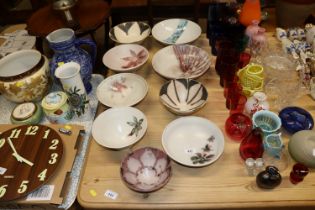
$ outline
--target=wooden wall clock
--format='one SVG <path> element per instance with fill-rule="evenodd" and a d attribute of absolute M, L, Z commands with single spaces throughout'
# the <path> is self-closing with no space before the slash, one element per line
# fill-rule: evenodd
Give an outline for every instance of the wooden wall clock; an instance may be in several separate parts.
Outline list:
<path fill-rule="evenodd" d="M 14 127 L 3 132 L 0 136 L 0 201 L 9 201 L 23 197 L 40 187 L 42 185 L 46 183 L 56 170 L 59 163 L 61 162 L 63 153 L 63 144 L 62 139 L 58 133 L 52 128 L 42 125 L 21 125 L 23 126 Z"/>

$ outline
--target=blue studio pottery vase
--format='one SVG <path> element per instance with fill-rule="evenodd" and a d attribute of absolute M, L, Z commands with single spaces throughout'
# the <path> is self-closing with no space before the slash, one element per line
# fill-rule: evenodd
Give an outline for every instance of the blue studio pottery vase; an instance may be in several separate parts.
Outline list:
<path fill-rule="evenodd" d="M 81 68 L 80 73 L 82 79 L 87 93 L 88 93 L 92 90 L 92 86 L 90 82 L 92 74 L 93 67 L 95 62 L 96 54 L 96 45 L 91 39 L 86 39 L 76 38 L 73 30 L 69 28 L 63 28 L 56 30 L 47 35 L 46 39 L 48 40 L 50 48 L 55 52 L 50 62 L 50 67 L 51 75 L 55 78 L 54 74 L 57 67 L 65 63 L 73 61 L 79 64 Z M 91 47 L 91 55 L 86 51 L 79 47 L 82 45 L 87 45 Z"/>

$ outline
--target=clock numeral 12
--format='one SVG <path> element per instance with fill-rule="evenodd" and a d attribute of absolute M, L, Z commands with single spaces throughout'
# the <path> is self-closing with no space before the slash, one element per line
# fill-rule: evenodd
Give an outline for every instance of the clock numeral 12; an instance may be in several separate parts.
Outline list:
<path fill-rule="evenodd" d="M 18 138 L 20 134 L 21 130 L 22 129 L 14 129 L 14 131 L 13 129 L 9 138 Z"/>
<path fill-rule="evenodd" d="M 0 188 L 0 198 L 4 196 L 6 192 L 6 187 L 8 187 L 8 185 L 2 185 Z"/>
<path fill-rule="evenodd" d="M 38 132 L 39 127 L 37 126 L 29 126 L 27 129 L 26 133 L 24 134 L 27 135 L 36 135 L 37 130 Z"/>
<path fill-rule="evenodd" d="M 45 169 L 36 177 L 38 177 L 40 181 L 44 181 L 46 177 L 47 169 Z"/>
<path fill-rule="evenodd" d="M 55 164 L 57 161 L 58 154 L 56 153 L 52 153 L 51 155 L 51 159 L 47 162 L 50 164 Z"/>
<path fill-rule="evenodd" d="M 27 189 L 27 184 L 30 182 L 28 180 L 24 180 L 24 182 L 23 180 L 17 192 L 20 194 L 25 192 Z"/>

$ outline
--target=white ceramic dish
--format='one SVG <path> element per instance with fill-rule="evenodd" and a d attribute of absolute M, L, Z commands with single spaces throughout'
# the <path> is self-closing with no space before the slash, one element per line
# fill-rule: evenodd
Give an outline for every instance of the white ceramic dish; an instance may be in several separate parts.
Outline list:
<path fill-rule="evenodd" d="M 160 91 L 160 99 L 163 104 L 172 112 L 176 114 L 183 115 L 190 114 L 198 110 L 204 106 L 207 100 L 208 94 L 206 88 L 200 83 L 194 80 L 186 79 L 177 79 L 175 80 L 171 80 L 163 85 Z"/>
<path fill-rule="evenodd" d="M 168 124 L 165 129 L 162 135 L 162 144 L 165 151 L 171 158 L 177 162 L 186 166 L 193 167 L 200 167 L 208 165 L 212 163 L 218 159 L 223 152 L 224 148 L 224 137 L 220 129 L 212 122 L 204 118 L 192 116 L 187 117 L 182 117 L 175 120 Z"/>
<path fill-rule="evenodd" d="M 141 42 L 149 36 L 151 32 L 151 28 L 150 27 L 147 23 L 143 22 L 137 22 L 133 21 L 135 22 L 126 22 L 119 24 L 112 28 L 111 29 L 109 33 L 109 37 L 115 42 L 123 44 L 130 43 L 139 43 Z"/>
<path fill-rule="evenodd" d="M 146 95 L 148 91 L 148 87 L 147 83 L 144 78 L 138 75 L 131 73 L 122 73 L 116 74 L 108 77 L 99 84 L 97 88 L 96 93 L 98 100 L 103 104 L 109 107 L 117 107 L 132 106 L 140 102 Z"/>
<path fill-rule="evenodd" d="M 147 120 L 144 114 L 139 110 L 135 108 L 131 107 L 122 107 L 120 108 L 111 108 L 105 111 L 98 116 L 94 121 L 92 127 L 92 135 L 96 142 L 102 146 L 113 149 L 121 149 L 129 146 L 137 142 L 142 138 L 146 131 L 147 127 Z"/>
<path fill-rule="evenodd" d="M 155 39 L 162 43 L 167 44 L 182 44 L 189 43 L 195 40 L 199 37 L 201 33 L 201 29 L 199 25 L 189 20 L 183 19 L 167 19 L 156 24 L 152 29 L 152 34 Z"/>
<path fill-rule="evenodd" d="M 210 68 L 211 62 L 208 53 L 202 49 L 191 45 L 172 45 L 163 48 L 156 53 L 154 55 L 152 59 L 152 65 L 154 70 L 160 75 L 169 79 L 188 78 L 192 79 L 200 76 L 206 72 Z"/>
<path fill-rule="evenodd" d="M 106 66 L 113 71 L 122 72 L 134 71 L 138 69 L 143 65 L 145 64 L 149 57 L 149 53 L 147 49 L 140 45 L 136 44 L 123 44 L 114 47 L 107 51 L 104 55 L 102 60 L 104 65 Z"/>

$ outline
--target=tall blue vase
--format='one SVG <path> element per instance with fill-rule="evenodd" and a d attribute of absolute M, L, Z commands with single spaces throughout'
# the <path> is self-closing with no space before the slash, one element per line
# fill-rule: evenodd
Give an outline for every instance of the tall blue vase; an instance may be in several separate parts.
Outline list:
<path fill-rule="evenodd" d="M 76 38 L 73 30 L 69 28 L 62 28 L 57 30 L 56 30 L 47 35 L 46 39 L 48 40 L 50 48 L 54 51 L 54 55 L 50 62 L 50 71 L 53 78 L 56 78 L 54 74 L 57 67 L 65 63 L 73 61 L 79 64 L 81 68 L 80 73 L 82 79 L 87 93 L 88 93 L 92 90 L 92 86 L 90 82 L 95 62 L 96 54 L 96 44 L 92 40 L 88 39 Z M 80 47 L 82 45 L 87 45 L 91 47 L 91 55 L 86 51 Z"/>

